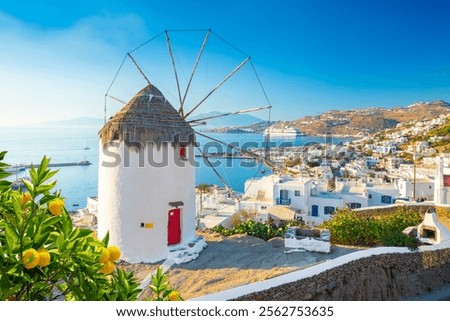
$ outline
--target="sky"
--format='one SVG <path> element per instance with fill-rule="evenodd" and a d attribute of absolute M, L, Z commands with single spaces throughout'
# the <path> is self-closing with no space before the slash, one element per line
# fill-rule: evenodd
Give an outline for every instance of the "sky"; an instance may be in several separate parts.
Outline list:
<path fill-rule="evenodd" d="M 412 0 L 378 1 L 322 0 L 318 1 L 290 0 L 276 2 L 233 0 L 224 1 L 186 0 L 159 1 L 147 0 L 10 1 L 0 0 L 0 125 L 7 126 L 80 117 L 103 117 L 106 93 L 126 53 L 166 30 L 212 29 L 216 37 L 208 45 L 207 59 L 199 70 L 189 103 L 191 108 L 247 55 L 251 57 L 252 66 L 247 63 L 238 81 L 227 83 L 222 93 L 219 89 L 198 111 L 202 113 L 214 110 L 229 111 L 272 104 L 271 119 L 287 120 L 320 113 L 332 109 L 405 106 L 419 101 L 450 100 L 450 1 L 418 1 Z M 152 82 L 161 81 L 162 89 L 168 89 L 166 96 L 176 106 L 177 96 L 173 73 L 163 35 L 141 53 L 136 51 L 145 72 L 149 74 Z M 182 39 L 188 33 L 174 33 L 174 50 L 185 85 L 205 32 Z M 128 59 L 109 92 L 126 100 L 146 84 Z M 121 107 L 107 103 L 107 117 Z M 254 74 L 255 69 L 268 98 L 267 103 Z M 162 85 L 171 80 L 172 85 Z M 219 39 L 225 39 L 231 46 Z"/>

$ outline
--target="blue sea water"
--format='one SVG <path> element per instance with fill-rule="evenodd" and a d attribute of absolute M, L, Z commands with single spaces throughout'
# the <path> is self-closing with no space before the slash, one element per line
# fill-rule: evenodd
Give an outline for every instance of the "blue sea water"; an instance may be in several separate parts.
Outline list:
<path fill-rule="evenodd" d="M 91 161 L 92 165 L 86 166 L 61 167 L 55 178 L 58 182 L 57 187 L 66 199 L 66 205 L 69 210 L 85 207 L 87 197 L 97 195 L 98 160 L 98 128 L 86 127 L 33 127 L 28 128 L 10 127 L 2 127 L 0 131 L 0 151 L 8 151 L 5 162 L 11 165 L 28 164 L 38 164 L 44 155 L 51 158 L 51 163 L 77 162 L 85 160 Z M 243 192 L 245 181 L 250 178 L 266 175 L 271 171 L 263 165 L 252 162 L 247 159 L 211 159 L 211 161 L 220 163 L 215 168 L 227 185 L 238 192 Z M 262 134 L 215 134 L 207 133 L 211 136 L 222 141 L 243 147 L 255 146 L 260 147 L 264 146 L 264 139 Z M 223 185 L 222 181 L 202 158 L 196 158 L 199 164 L 196 174 L 196 185 L 201 183 Z M 326 138 L 320 137 L 301 136 L 288 140 L 280 138 L 270 140 L 277 145 L 284 143 L 300 146 L 310 142 L 324 142 Z M 215 152 L 222 148 L 227 149 L 199 135 L 196 140 L 204 150 L 211 153 Z M 21 178 L 27 175 L 27 171 L 11 175 L 10 180 Z M 260 173 L 263 168 L 266 173 Z"/>

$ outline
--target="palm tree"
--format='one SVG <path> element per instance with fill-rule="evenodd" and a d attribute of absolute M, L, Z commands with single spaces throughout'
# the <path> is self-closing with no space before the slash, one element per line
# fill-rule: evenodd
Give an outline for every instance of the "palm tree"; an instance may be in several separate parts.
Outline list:
<path fill-rule="evenodd" d="M 209 185 L 204 183 L 199 185 L 198 184 L 197 188 L 200 193 L 200 210 L 199 212 L 201 213 L 203 209 L 203 193 L 207 193 L 209 190 Z"/>

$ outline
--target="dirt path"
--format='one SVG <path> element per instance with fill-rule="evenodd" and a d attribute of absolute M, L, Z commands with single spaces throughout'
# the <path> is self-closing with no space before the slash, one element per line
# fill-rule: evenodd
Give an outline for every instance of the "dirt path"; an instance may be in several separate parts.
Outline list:
<path fill-rule="evenodd" d="M 357 249 L 338 247 L 333 246 L 330 254 L 306 252 L 296 252 L 285 254 L 284 242 L 283 238 L 276 238 L 266 242 L 260 239 L 248 236 L 240 235 L 225 237 L 215 233 L 197 233 L 205 238 L 208 245 L 196 260 L 183 264 L 173 266 L 168 272 L 170 283 L 180 292 L 184 299 L 188 299 L 229 289 L 234 287 L 268 279 L 316 264 L 357 250 Z M 154 270 L 159 264 L 135 264 L 124 266 L 128 269 L 134 270 L 137 278 L 141 280 Z M 143 297 L 149 296 L 149 292 L 143 294 Z"/>

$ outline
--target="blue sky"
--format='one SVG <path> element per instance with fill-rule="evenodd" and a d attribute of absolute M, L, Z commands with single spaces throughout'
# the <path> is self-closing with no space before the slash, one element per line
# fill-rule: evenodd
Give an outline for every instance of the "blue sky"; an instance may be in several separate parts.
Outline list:
<path fill-rule="evenodd" d="M 104 95 L 125 54 L 137 46 L 166 29 L 211 29 L 250 56 L 273 106 L 272 119 L 293 119 L 306 115 L 314 115 L 330 109 L 404 106 L 419 101 L 450 100 L 450 1 L 341 1 L 337 0 L 307 1 L 211 1 L 197 0 L 147 1 L 141 0 L 97 1 L 12 1 L 0 0 L 0 125 L 10 125 L 85 116 L 103 117 Z M 220 45 L 211 56 L 216 60 L 205 69 L 209 88 L 215 85 L 211 79 L 219 79 L 241 60 L 238 53 Z M 202 106 L 199 112 L 212 111 L 218 106 L 221 111 L 260 106 L 259 98 L 232 106 L 233 92 L 237 102 L 246 92 L 254 94 L 253 85 L 243 86 L 238 82 L 226 92 L 221 105 Z M 187 40 L 178 52 L 191 54 L 199 50 L 199 38 L 191 43 Z M 164 75 L 154 72 L 156 78 L 166 81 L 174 74 L 169 69 Z M 127 90 L 137 92 L 141 85 L 130 81 Z M 129 78 L 125 69 L 119 80 L 126 83 Z M 156 71 L 152 65 L 160 56 L 155 56 L 146 68 Z M 119 83 L 117 92 L 122 99 L 126 96 Z M 119 106 L 110 106 L 108 113 L 114 112 Z"/>

